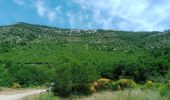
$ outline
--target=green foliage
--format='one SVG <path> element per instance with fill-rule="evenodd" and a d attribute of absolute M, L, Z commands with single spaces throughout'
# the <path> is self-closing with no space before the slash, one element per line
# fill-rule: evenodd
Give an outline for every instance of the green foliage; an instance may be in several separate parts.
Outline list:
<path fill-rule="evenodd" d="M 52 80 L 50 79 L 54 77 L 53 73 L 55 73 L 46 67 L 42 66 L 29 66 L 17 65 L 19 66 L 15 65 L 11 65 L 13 66 L 10 66 L 9 71 L 11 76 L 14 77 L 14 82 L 19 82 L 19 84 L 21 84 L 23 86 L 27 86 L 34 85 L 36 86 L 44 84 L 47 82 L 49 82 Z"/>
<path fill-rule="evenodd" d="M 89 94 L 90 92 L 90 83 L 94 82 L 95 80 L 99 78 L 99 76 L 94 67 L 87 65 L 88 66 L 84 66 L 73 64 L 75 65 L 70 65 L 69 67 L 65 67 L 61 68 L 56 72 L 55 85 L 54 90 L 53 90 L 55 94 L 63 97 L 70 96 L 71 94 L 75 95 L 73 94 Z"/>
<path fill-rule="evenodd" d="M 36 66 L 34 65 L 16 64 L 12 64 L 12 62 L 6 62 L 6 64 L 2 65 L 0 65 L 0 86 L 11 86 L 12 84 L 17 82 L 18 83 L 23 87 L 26 87 L 34 85 L 34 86 L 38 86 L 43 85 L 52 81 L 53 80 L 55 75 L 53 74 L 55 73 L 54 69 L 51 69 L 48 67 L 40 65 L 38 66 L 37 64 Z"/>
<path fill-rule="evenodd" d="M 170 80 L 170 71 L 168 71 L 168 72 L 165 77 L 166 77 L 166 79 Z"/>
<path fill-rule="evenodd" d="M 45 93 L 47 94 L 42 94 L 37 98 L 34 99 L 43 100 L 61 100 L 59 98 L 55 96 L 51 93 Z"/>
<path fill-rule="evenodd" d="M 8 86 L 12 83 L 12 79 L 9 75 L 9 73 L 7 69 L 5 69 L 1 64 L 0 66 L 0 86 Z"/>
<path fill-rule="evenodd" d="M 136 81 L 137 82 L 143 82 L 147 79 L 147 75 L 146 74 L 145 67 L 141 64 L 142 63 L 136 62 L 120 61 L 118 62 L 111 67 L 107 69 L 106 67 L 105 70 L 102 70 L 101 76 L 104 77 L 114 80 L 122 79 L 123 78 L 132 79 Z"/>
<path fill-rule="evenodd" d="M 12 44 L 8 41 L 3 41 L 5 42 L 0 42 L 0 52 L 3 53 L 9 52 L 12 47 Z"/>
<path fill-rule="evenodd" d="M 163 85 L 160 89 L 159 87 L 160 95 L 163 96 L 168 96 L 170 99 L 170 95 L 169 90 L 167 85 Z"/>

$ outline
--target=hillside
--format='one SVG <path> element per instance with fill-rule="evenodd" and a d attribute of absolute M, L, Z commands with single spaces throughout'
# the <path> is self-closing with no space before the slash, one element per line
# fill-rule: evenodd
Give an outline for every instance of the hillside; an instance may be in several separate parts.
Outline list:
<path fill-rule="evenodd" d="M 63 67 L 78 65 L 83 66 L 90 66 L 97 69 L 98 74 L 99 73 L 100 77 L 104 77 L 116 80 L 120 78 L 131 78 L 138 82 L 142 82 L 148 79 L 160 82 L 161 81 L 165 81 L 170 75 L 168 72 L 170 69 L 170 31 L 160 32 L 128 32 L 124 31 L 104 30 L 100 29 L 96 30 L 89 30 L 67 29 L 63 29 L 52 27 L 40 25 L 34 25 L 20 22 L 15 24 L 3 26 L 0 26 L 0 85 L 5 86 L 9 86 L 13 83 L 16 82 L 23 86 L 40 85 L 48 83 L 53 81 L 57 70 Z"/>

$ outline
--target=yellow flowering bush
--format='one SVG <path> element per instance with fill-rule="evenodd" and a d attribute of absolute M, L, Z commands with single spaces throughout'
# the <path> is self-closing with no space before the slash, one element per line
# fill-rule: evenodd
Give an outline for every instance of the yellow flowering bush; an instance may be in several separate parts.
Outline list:
<path fill-rule="evenodd" d="M 110 84 L 110 88 L 113 90 L 124 90 L 126 88 L 135 88 L 137 85 L 133 80 L 129 79 L 120 79 L 120 80 L 113 82 Z"/>
<path fill-rule="evenodd" d="M 102 78 L 97 81 L 98 85 L 98 87 L 102 86 L 106 86 L 110 81 L 110 79 Z"/>
<path fill-rule="evenodd" d="M 97 92 L 97 91 L 94 86 L 91 86 L 90 90 L 92 91 L 90 92 Z"/>
<path fill-rule="evenodd" d="M 108 84 L 109 86 L 110 79 L 102 78 L 98 80 L 92 84 L 91 89 L 92 92 L 95 92 L 99 90 L 103 90 L 108 89 Z"/>
<path fill-rule="evenodd" d="M 154 83 L 153 82 L 149 80 L 149 82 L 148 80 L 145 84 L 146 87 L 150 89 L 154 87 Z"/>
<path fill-rule="evenodd" d="M 13 83 L 12 87 L 10 88 L 17 89 L 21 88 L 20 84 L 18 83 Z"/>

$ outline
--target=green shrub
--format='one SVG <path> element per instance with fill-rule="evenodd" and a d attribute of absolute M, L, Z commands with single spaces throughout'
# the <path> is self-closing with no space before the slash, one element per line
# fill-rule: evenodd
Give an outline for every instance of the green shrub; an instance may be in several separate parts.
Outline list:
<path fill-rule="evenodd" d="M 0 42 L 0 52 L 3 53 L 9 52 L 12 47 L 12 43 L 9 42 L 11 41 L 2 41 L 4 42 Z"/>
<path fill-rule="evenodd" d="M 115 91 L 119 90 L 120 87 L 118 83 L 116 82 L 111 82 L 109 85 L 112 90 Z"/>
<path fill-rule="evenodd" d="M 168 83 L 154 83 L 154 87 L 153 90 L 158 91 L 159 91 L 161 96 L 164 96 L 169 97 L 170 96 L 169 92 L 170 94 L 169 89 Z"/>
<path fill-rule="evenodd" d="M 165 96 L 169 95 L 169 91 L 167 86 L 165 85 L 161 88 L 160 88 L 159 92 L 160 90 L 160 94 L 161 96 Z"/>
<path fill-rule="evenodd" d="M 91 83 L 98 79 L 99 77 L 99 76 L 95 68 L 91 66 L 83 66 L 75 65 L 71 65 L 67 67 L 63 67 L 57 71 L 56 77 L 55 80 L 56 80 L 55 83 L 56 83 L 53 90 L 55 94 L 60 96 L 65 97 L 76 94 L 89 94 L 91 93 L 90 88 L 90 83 Z"/>
<path fill-rule="evenodd" d="M 105 68 L 105 66 L 101 72 L 101 76 L 104 77 L 108 78 L 109 79 L 115 80 L 116 78 L 116 80 L 121 79 L 132 79 L 136 81 L 137 82 L 142 82 L 146 80 L 146 76 L 145 73 L 146 73 L 144 68 L 146 68 L 139 62 L 132 62 L 124 60 L 121 60 L 112 65 L 115 67 L 113 67 Z"/>
<path fill-rule="evenodd" d="M 168 80 L 168 86 L 170 86 L 170 80 Z"/>
<path fill-rule="evenodd" d="M 9 74 L 8 70 L 4 68 L 4 67 L 0 65 L 0 86 L 10 86 L 11 82 L 12 84 L 12 79 Z"/>
<path fill-rule="evenodd" d="M 23 87 L 34 86 L 32 85 L 37 86 L 42 85 L 46 83 L 47 82 L 49 82 L 54 75 L 53 76 L 53 71 L 49 69 L 49 68 L 45 66 L 29 65 L 30 66 L 22 64 L 18 65 L 14 64 L 10 66 L 9 66 L 8 70 L 11 77 L 12 76 L 14 78 L 13 82 L 17 82 Z"/>

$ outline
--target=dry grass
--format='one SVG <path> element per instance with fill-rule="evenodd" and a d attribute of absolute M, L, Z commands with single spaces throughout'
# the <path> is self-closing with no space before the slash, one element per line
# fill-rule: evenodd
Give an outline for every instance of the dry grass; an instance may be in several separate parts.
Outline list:
<path fill-rule="evenodd" d="M 91 95 L 87 96 L 79 96 L 81 97 L 76 96 L 71 98 L 64 98 L 66 99 L 56 97 L 51 94 L 47 93 L 39 95 L 36 95 L 28 97 L 25 99 L 23 100 L 169 100 L 169 99 L 165 97 L 161 97 L 159 92 L 154 91 L 150 90 L 146 90 L 134 89 L 135 90 L 130 90 L 118 91 L 114 92 L 108 91 L 101 92 L 99 93 L 95 93 Z"/>
<path fill-rule="evenodd" d="M 21 100 L 62 100 L 60 99 L 52 94 L 53 93 L 43 93 L 41 94 L 37 94 L 29 96 L 26 97 Z"/>
<path fill-rule="evenodd" d="M 31 95 L 24 98 L 21 100 L 39 100 L 40 94 L 34 94 L 36 95 Z"/>
<path fill-rule="evenodd" d="M 96 93 L 90 96 L 86 97 L 74 98 L 74 100 L 168 100 L 167 98 L 163 97 L 161 97 L 159 92 L 152 91 L 150 90 L 146 90 L 144 91 L 137 89 L 133 90 L 127 90 L 123 91 L 111 92 L 106 92 Z"/>

